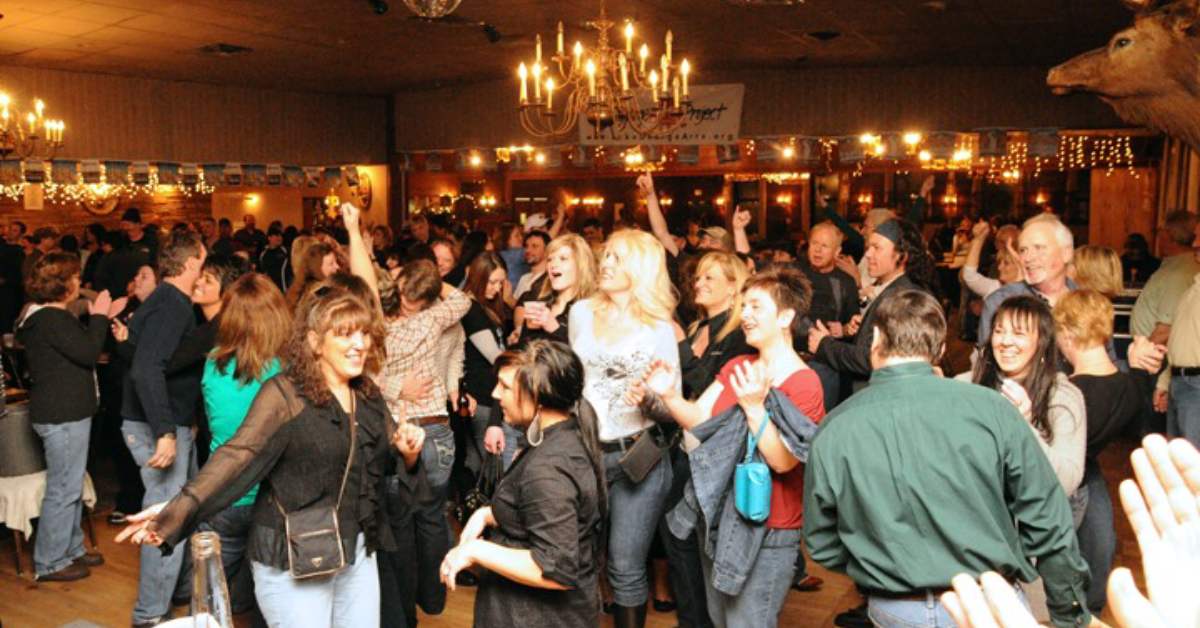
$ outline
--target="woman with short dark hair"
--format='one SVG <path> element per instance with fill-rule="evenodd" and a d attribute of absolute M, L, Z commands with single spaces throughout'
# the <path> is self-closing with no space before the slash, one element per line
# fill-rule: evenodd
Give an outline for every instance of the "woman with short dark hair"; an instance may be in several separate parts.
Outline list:
<path fill-rule="evenodd" d="M 101 292 L 88 308 L 89 315 L 86 326 L 66 310 L 67 305 L 78 298 L 81 281 L 79 259 L 74 253 L 48 253 L 36 261 L 26 282 L 26 293 L 33 302 L 17 325 L 16 338 L 24 345 L 31 375 L 30 416 L 34 430 L 42 440 L 46 461 L 46 489 L 43 497 L 34 551 L 35 574 L 38 581 L 68 581 L 89 576 L 89 567 L 104 563 L 99 554 L 86 552 L 80 527 L 83 487 L 92 417 L 97 409 L 94 367 L 102 351 L 110 318 L 124 308 L 125 299 L 112 300 L 107 291 Z"/>

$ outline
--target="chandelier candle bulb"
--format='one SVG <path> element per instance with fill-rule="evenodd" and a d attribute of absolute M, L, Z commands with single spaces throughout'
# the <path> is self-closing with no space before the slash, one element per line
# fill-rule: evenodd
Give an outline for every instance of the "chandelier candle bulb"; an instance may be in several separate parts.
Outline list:
<path fill-rule="evenodd" d="M 31 112 L 27 114 L 27 124 L 30 134 L 32 135 L 36 133 L 36 116 Z"/>
<path fill-rule="evenodd" d="M 595 80 L 596 66 L 593 60 L 589 59 L 586 65 L 586 71 L 588 79 L 589 97 L 596 98 L 596 82 Z"/>
<path fill-rule="evenodd" d="M 528 71 L 526 66 L 523 62 L 519 65 L 518 74 L 521 80 L 519 102 L 523 105 L 528 103 L 528 92 L 527 85 Z"/>
<path fill-rule="evenodd" d="M 8 129 L 10 115 L 7 107 L 4 107 L 2 111 L 0 111 L 0 129 L 7 131 Z"/>
<path fill-rule="evenodd" d="M 540 64 L 542 57 L 542 43 L 540 34 L 537 34 L 535 41 L 535 68 Z"/>
<path fill-rule="evenodd" d="M 628 73 L 627 60 L 626 56 L 623 52 L 619 57 L 619 65 L 622 89 L 623 94 L 629 91 Z"/>
<path fill-rule="evenodd" d="M 649 49 L 647 44 L 643 44 L 640 48 L 639 52 L 640 62 L 640 74 L 644 76 L 646 73 L 646 62 L 649 55 Z"/>
<path fill-rule="evenodd" d="M 632 41 L 634 33 L 634 27 L 632 22 L 627 22 L 624 29 L 625 41 L 626 44 L 625 51 L 627 55 L 632 55 Z"/>
<path fill-rule="evenodd" d="M 573 48 L 574 62 L 574 66 L 577 70 L 580 67 L 583 50 L 582 42 L 576 41 Z"/>
<path fill-rule="evenodd" d="M 682 62 L 680 68 L 680 73 L 682 77 L 682 94 L 686 100 L 689 94 L 688 79 L 690 72 L 690 62 L 685 58 Z"/>
<path fill-rule="evenodd" d="M 654 101 L 657 101 L 659 97 L 658 89 L 658 85 L 659 79 L 657 71 L 651 70 L 649 76 L 649 80 L 652 90 L 652 96 Z"/>
<path fill-rule="evenodd" d="M 541 74 L 541 66 L 540 62 L 535 62 L 532 68 L 533 83 L 535 88 L 535 102 L 540 103 L 541 101 L 541 82 L 540 78 Z"/>
<path fill-rule="evenodd" d="M 557 25 L 557 33 L 556 48 L 557 56 L 563 56 L 565 51 L 564 44 L 564 29 L 562 21 L 559 21 Z"/>
<path fill-rule="evenodd" d="M 672 31 L 668 30 L 665 36 L 665 55 L 668 62 L 670 62 L 672 57 L 672 51 L 673 35 Z"/>
<path fill-rule="evenodd" d="M 670 85 L 669 72 L 669 57 L 665 54 L 660 57 L 660 64 L 661 76 L 664 92 L 664 98 Z"/>
<path fill-rule="evenodd" d="M 40 120 L 43 118 L 44 106 L 44 101 L 40 99 L 35 99 L 35 110 L 37 118 Z"/>
<path fill-rule="evenodd" d="M 675 109 L 680 109 L 680 99 L 681 85 L 679 76 L 676 76 L 673 83 L 673 104 Z"/>
<path fill-rule="evenodd" d="M 553 107 L 552 102 L 554 86 L 555 84 L 553 78 L 548 78 L 546 82 L 547 95 L 546 102 L 546 107 L 548 112 L 552 111 Z"/>

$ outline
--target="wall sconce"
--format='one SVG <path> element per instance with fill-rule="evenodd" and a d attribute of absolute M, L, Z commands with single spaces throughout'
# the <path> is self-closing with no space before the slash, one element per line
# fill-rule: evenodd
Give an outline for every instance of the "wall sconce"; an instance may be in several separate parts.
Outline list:
<path fill-rule="evenodd" d="M 1045 205 L 1048 201 L 1047 197 L 1044 192 L 1039 190 L 1034 199 L 1034 203 L 1039 206 Z"/>
<path fill-rule="evenodd" d="M 869 206 L 873 204 L 873 192 L 862 192 L 857 195 L 856 200 L 859 205 L 864 205 Z"/>
<path fill-rule="evenodd" d="M 260 195 L 256 194 L 247 194 L 243 200 L 245 205 L 250 206 L 256 206 L 260 203 L 261 199 Z"/>
<path fill-rule="evenodd" d="M 919 161 L 923 163 L 927 163 L 931 161 L 932 155 L 929 150 L 921 150 L 918 155 Z"/>
<path fill-rule="evenodd" d="M 714 204 L 719 207 L 724 207 L 727 201 L 725 197 L 721 196 L 722 197 L 718 197 L 714 200 Z"/>

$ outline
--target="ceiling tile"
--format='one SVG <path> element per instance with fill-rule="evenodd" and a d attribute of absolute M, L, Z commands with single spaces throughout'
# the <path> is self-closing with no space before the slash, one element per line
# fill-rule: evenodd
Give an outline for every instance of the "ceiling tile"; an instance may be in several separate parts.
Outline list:
<path fill-rule="evenodd" d="M 79 36 L 103 27 L 103 25 L 86 21 L 54 15 L 40 18 L 26 22 L 21 27 L 49 33 L 70 36 Z"/>

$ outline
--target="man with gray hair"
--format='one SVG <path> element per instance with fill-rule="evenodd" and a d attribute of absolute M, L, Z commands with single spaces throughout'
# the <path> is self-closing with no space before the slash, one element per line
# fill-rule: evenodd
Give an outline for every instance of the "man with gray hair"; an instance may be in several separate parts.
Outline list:
<path fill-rule="evenodd" d="M 1046 301 L 1051 307 L 1063 296 L 1077 287 L 1067 274 L 1074 252 L 1073 233 L 1053 214 L 1041 214 L 1026 221 L 1019 236 L 1017 249 L 1026 279 L 1008 284 L 997 290 L 985 299 L 980 319 L 978 334 L 978 346 L 986 347 L 990 339 L 994 315 L 1000 304 L 1010 297 L 1021 295 L 1034 295 Z"/>

